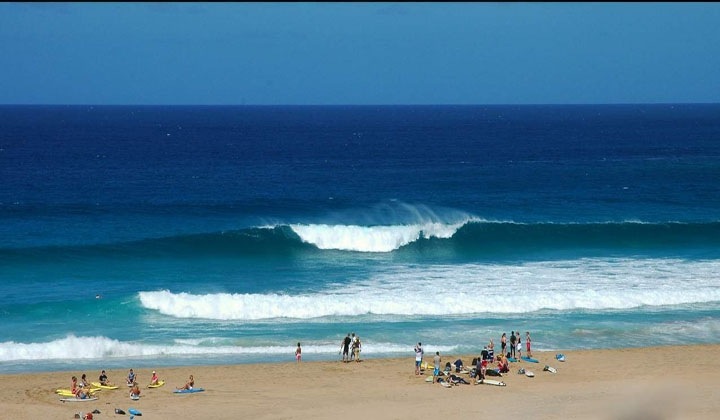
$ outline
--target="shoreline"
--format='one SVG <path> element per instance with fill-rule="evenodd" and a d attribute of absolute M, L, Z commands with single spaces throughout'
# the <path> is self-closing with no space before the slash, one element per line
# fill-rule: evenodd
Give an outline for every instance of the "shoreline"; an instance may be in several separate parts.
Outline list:
<path fill-rule="evenodd" d="M 616 419 L 626 418 L 701 419 L 715 418 L 720 409 L 720 392 L 717 388 L 720 361 L 708 356 L 720 351 L 720 344 L 593 350 L 535 351 L 533 355 L 540 363 L 517 362 L 510 364 L 510 372 L 499 378 L 508 386 L 458 385 L 448 389 L 424 381 L 431 369 L 418 377 L 414 371 L 414 357 L 365 359 L 361 362 L 313 361 L 254 364 L 161 367 L 156 369 L 166 385 L 160 388 L 147 389 L 152 368 L 134 368 L 142 391 L 140 401 L 130 401 L 125 381 L 128 369 L 107 369 L 109 378 L 120 389 L 99 391 L 97 401 L 62 403 L 54 391 L 59 388 L 70 388 L 70 376 L 86 373 L 90 381 L 96 381 L 100 371 L 62 371 L 0 374 L 0 379 L 7 385 L 0 390 L 0 410 L 4 418 L 33 418 L 72 419 L 75 413 L 101 410 L 95 419 L 120 418 L 113 409 L 134 407 L 152 419 L 204 418 L 317 419 L 334 418 L 340 413 L 349 418 L 399 419 L 438 416 L 513 416 L 538 419 L 571 418 Z M 190 374 L 194 375 L 197 387 L 204 388 L 205 392 L 188 395 L 176 395 L 171 390 L 182 385 Z M 445 354 L 441 352 L 442 364 L 461 358 L 467 367 L 475 356 Z M 533 379 L 517 373 L 519 366 L 536 373 Z M 567 362 L 557 362 L 555 353 L 564 353 Z M 544 365 L 555 367 L 558 373 L 543 372 Z M 432 355 L 426 354 L 424 360 L 432 365 Z"/>

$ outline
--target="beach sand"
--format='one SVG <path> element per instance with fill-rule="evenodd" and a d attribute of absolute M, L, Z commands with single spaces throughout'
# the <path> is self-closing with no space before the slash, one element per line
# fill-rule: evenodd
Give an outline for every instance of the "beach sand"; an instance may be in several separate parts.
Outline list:
<path fill-rule="evenodd" d="M 373 359 L 371 354 L 361 362 L 294 362 L 293 348 L 288 355 L 289 363 L 218 366 L 195 366 L 157 369 L 161 379 L 168 381 L 165 386 L 155 389 L 146 389 L 152 369 L 135 369 L 143 391 L 139 401 L 130 401 L 124 381 L 128 370 L 108 370 L 109 380 L 122 386 L 116 390 L 104 390 L 98 393 L 99 401 L 62 403 L 54 391 L 58 388 L 69 388 L 71 376 L 86 373 L 91 381 L 96 381 L 100 370 L 83 372 L 56 372 L 0 375 L 3 385 L 0 391 L 0 419 L 72 419 L 76 413 L 100 410 L 94 419 L 128 418 L 114 413 L 115 408 L 141 410 L 143 419 L 325 419 L 426 419 L 430 418 L 595 419 L 715 419 L 720 417 L 720 358 L 714 358 L 720 345 L 697 345 L 607 350 L 533 352 L 538 364 L 525 362 L 511 363 L 509 372 L 501 378 L 508 386 L 462 385 L 447 388 L 424 381 L 431 370 L 418 377 L 414 372 L 414 356 L 410 345 L 407 357 L 398 359 Z M 172 389 L 182 385 L 190 374 L 194 375 L 197 387 L 205 388 L 205 392 L 183 395 L 173 394 Z M 467 366 L 471 363 L 473 355 L 441 354 L 443 364 L 461 358 Z M 520 366 L 535 373 L 534 379 L 516 373 Z M 556 374 L 543 371 L 545 364 L 557 368 Z M 554 360 L 557 352 L 566 355 L 565 363 Z M 425 360 L 432 364 L 432 355 L 426 354 Z"/>

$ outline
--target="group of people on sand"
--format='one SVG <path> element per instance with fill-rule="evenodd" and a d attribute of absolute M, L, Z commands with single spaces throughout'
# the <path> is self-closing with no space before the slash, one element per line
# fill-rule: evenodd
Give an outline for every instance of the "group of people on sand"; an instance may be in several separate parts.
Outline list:
<path fill-rule="evenodd" d="M 76 376 L 71 376 L 71 393 L 76 397 L 74 398 L 83 399 L 90 398 L 90 391 L 91 387 L 86 378 L 86 374 L 82 374 L 80 381 L 79 382 Z"/>
<path fill-rule="evenodd" d="M 93 387 L 87 381 L 86 374 L 83 373 L 79 382 L 76 376 L 72 376 L 71 381 L 71 391 L 76 398 L 81 399 L 90 398 Z M 130 369 L 126 378 L 127 385 L 130 389 L 129 393 L 131 397 L 139 398 L 141 391 L 137 381 L 137 376 L 133 369 Z M 111 387 L 114 386 L 109 380 L 106 371 L 102 370 L 98 378 L 99 385 Z M 148 386 L 156 386 L 160 384 L 160 380 L 157 373 L 154 369 Z M 188 390 L 193 388 L 194 384 L 194 378 L 192 374 L 182 387 L 175 388 Z"/>
<path fill-rule="evenodd" d="M 343 362 L 349 362 L 353 361 L 360 362 L 360 354 L 362 346 L 359 336 L 354 333 L 348 333 L 346 337 L 342 341 L 340 347 Z"/>
<path fill-rule="evenodd" d="M 507 357 L 520 358 L 522 357 L 522 338 L 519 330 L 516 335 L 514 330 L 511 333 L 509 340 L 509 347 L 508 344 L 508 338 L 505 332 L 501 337 L 501 353 Z M 525 337 L 526 357 L 532 357 L 531 344 L 532 340 L 530 336 L 530 332 L 526 330 Z M 493 342 L 491 339 L 487 349 L 493 349 Z"/>
<path fill-rule="evenodd" d="M 500 354 L 495 355 L 494 343 L 491 338 L 488 345 L 484 346 L 479 358 L 474 359 L 472 364 L 475 368 L 471 373 L 471 377 L 475 377 L 479 380 L 484 379 L 488 373 L 488 364 L 496 362 L 498 367 L 491 372 L 496 376 L 500 374 L 509 372 L 509 366 L 510 358 L 522 358 L 522 338 L 520 332 L 511 331 L 509 341 L 506 333 L 502 333 L 501 340 L 501 350 Z M 414 349 L 415 355 L 415 374 L 420 376 L 423 363 L 424 350 L 421 342 L 418 342 Z M 432 382 L 443 381 L 439 378 L 441 370 L 441 360 L 440 353 L 436 352 L 433 358 L 433 378 Z M 530 332 L 526 330 L 525 337 L 525 345 L 527 357 L 532 357 L 531 342 Z M 456 372 L 460 372 L 463 368 L 463 362 L 459 359 L 455 361 Z M 450 375 L 449 366 L 446 366 L 446 374 Z M 449 361 L 446 365 L 450 365 Z"/>

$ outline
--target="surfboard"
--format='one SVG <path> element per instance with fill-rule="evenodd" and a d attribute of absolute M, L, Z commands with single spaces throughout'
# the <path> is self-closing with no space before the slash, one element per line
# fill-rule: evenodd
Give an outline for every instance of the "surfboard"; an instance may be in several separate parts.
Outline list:
<path fill-rule="evenodd" d="M 481 384 L 499 386 L 506 386 L 506 383 L 502 382 L 504 381 L 499 381 L 495 380 L 485 379 L 486 380 L 481 380 L 477 381 L 477 384 Z"/>
<path fill-rule="evenodd" d="M 71 398 L 60 398 L 60 401 L 65 402 L 85 402 L 98 400 L 98 397 L 83 398 L 79 398 L 73 397 Z"/>
<path fill-rule="evenodd" d="M 57 391 L 56 389 L 56 394 L 63 397 L 74 397 L 75 395 L 71 390 L 67 389 L 58 389 Z M 92 395 L 94 392 L 95 391 L 91 390 L 87 392 Z"/>
<path fill-rule="evenodd" d="M 118 389 L 118 386 L 114 385 L 103 385 L 98 382 L 91 382 L 91 385 L 96 388 L 105 389 Z"/>
<path fill-rule="evenodd" d="M 189 393 L 193 393 L 202 392 L 205 390 L 202 388 L 194 388 L 190 389 L 177 389 L 173 391 L 175 393 L 182 394 Z"/>
<path fill-rule="evenodd" d="M 165 381 L 161 380 L 156 384 L 154 384 L 148 385 L 148 388 L 157 388 L 163 386 L 165 383 Z"/>
<path fill-rule="evenodd" d="M 509 362 L 517 362 L 518 360 L 517 358 L 513 357 L 509 357 L 507 358 Z"/>
<path fill-rule="evenodd" d="M 533 363 L 539 363 L 539 361 L 537 359 L 531 358 L 527 356 L 522 356 L 522 360 Z"/>

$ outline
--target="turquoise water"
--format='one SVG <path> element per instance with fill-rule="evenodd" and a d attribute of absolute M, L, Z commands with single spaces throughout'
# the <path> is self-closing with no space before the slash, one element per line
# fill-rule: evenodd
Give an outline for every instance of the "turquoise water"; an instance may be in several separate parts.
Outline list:
<path fill-rule="evenodd" d="M 0 107 L 0 317 L 0 372 L 118 368 L 217 363 L 262 363 L 294 360 L 296 342 L 302 342 L 304 360 L 336 360 L 343 336 L 354 331 L 362 338 L 364 357 L 413 357 L 413 344 L 422 340 L 427 351 L 462 354 L 478 353 L 491 338 L 498 344 L 502 332 L 531 331 L 536 350 L 629 347 L 720 342 L 720 105 L 630 105 L 626 106 L 345 107 Z"/>

